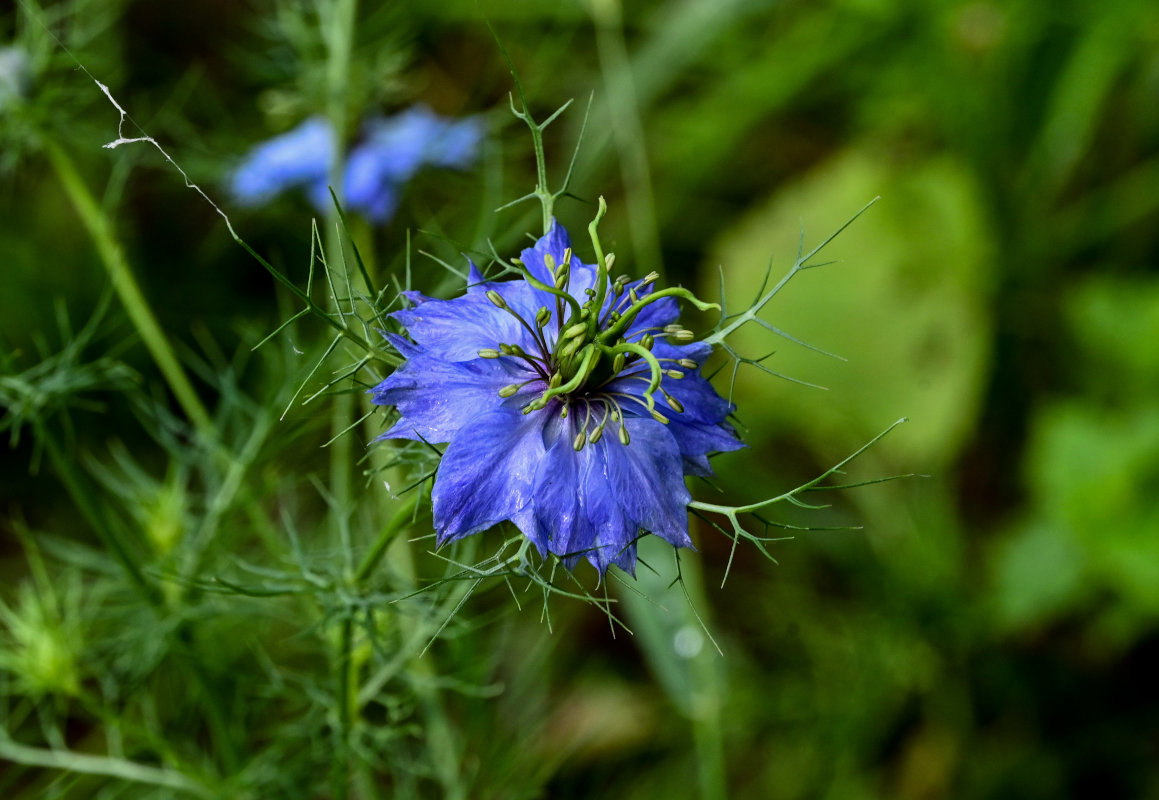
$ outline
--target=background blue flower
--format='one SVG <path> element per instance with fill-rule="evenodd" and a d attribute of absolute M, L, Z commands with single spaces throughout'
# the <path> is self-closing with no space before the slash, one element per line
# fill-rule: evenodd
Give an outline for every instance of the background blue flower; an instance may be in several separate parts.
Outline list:
<path fill-rule="evenodd" d="M 323 117 L 311 117 L 290 131 L 275 137 L 253 148 L 230 177 L 230 190 L 235 199 L 244 205 L 253 206 L 264 204 L 283 192 L 297 188 L 305 189 L 316 207 L 325 208 L 327 175 L 334 150 L 334 135 L 330 124 Z"/>
<path fill-rule="evenodd" d="M 393 334 L 388 337 L 407 361 L 373 390 L 375 403 L 396 406 L 401 418 L 382 438 L 407 438 L 447 444 L 433 490 L 434 518 L 439 544 L 473 534 L 510 519 L 543 553 L 554 553 L 570 568 L 584 556 L 603 574 L 612 563 L 634 574 L 637 538 L 648 531 L 679 547 L 692 547 L 687 527 L 685 474 L 711 475 L 708 454 L 742 447 L 726 419 L 732 408 L 697 371 L 712 349 L 701 343 L 679 344 L 669 341 L 680 309 L 668 296 L 643 306 L 617 341 L 645 344 L 666 369 L 658 389 L 648 397 L 652 369 L 641 355 L 604 359 L 578 387 L 559 395 L 548 391 L 567 375 L 569 330 L 575 324 L 566 304 L 528 280 L 486 282 L 472 264 L 466 295 L 446 301 L 411 295 L 417 306 L 392 315 L 406 328 L 413 342 Z M 519 258 L 533 279 L 549 286 L 561 281 L 578 304 L 586 301 L 599 280 L 597 270 L 573 257 L 567 233 L 557 224 Z M 605 277 L 606 296 L 599 315 L 601 332 L 614 322 L 613 311 L 628 315 L 632 293 L 645 298 L 652 290 L 641 282 L 624 284 L 618 294 Z"/>
<path fill-rule="evenodd" d="M 358 213 L 376 224 L 391 219 L 405 183 L 423 166 L 465 168 L 475 160 L 484 129 L 479 118 L 443 119 L 425 106 L 416 106 L 389 117 L 368 118 L 363 127 L 363 138 L 349 151 L 343 175 L 342 197 L 347 211 Z M 314 116 L 294 129 L 253 148 L 229 179 L 231 192 L 240 203 L 252 206 L 261 204 L 290 189 L 302 189 L 318 211 L 326 213 L 331 204 L 328 186 L 330 163 L 334 155 L 334 133 L 327 120 Z"/>

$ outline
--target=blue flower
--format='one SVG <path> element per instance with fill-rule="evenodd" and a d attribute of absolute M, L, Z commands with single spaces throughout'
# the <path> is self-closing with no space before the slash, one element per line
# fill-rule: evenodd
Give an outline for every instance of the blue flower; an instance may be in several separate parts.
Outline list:
<path fill-rule="evenodd" d="M 27 95 L 31 82 L 30 67 L 28 57 L 24 51 L 15 47 L 0 47 L 0 111 L 16 103 L 19 99 Z"/>
<path fill-rule="evenodd" d="M 244 205 L 253 206 L 264 204 L 285 191 L 297 188 L 305 189 L 316 207 L 324 210 L 329 204 L 327 189 L 327 178 L 335 147 L 333 129 L 323 117 L 312 117 L 290 131 L 261 144 L 250 152 L 230 177 L 230 189 L 236 200 Z"/>
<path fill-rule="evenodd" d="M 439 545 L 511 520 L 540 552 L 558 555 L 570 570 L 584 556 L 603 574 L 612 563 L 634 575 L 637 538 L 648 531 L 679 547 L 689 547 L 685 475 L 711 475 L 708 454 L 742 447 L 726 420 L 732 408 L 698 371 L 712 349 L 678 325 L 677 290 L 652 292 L 654 274 L 635 282 L 616 279 L 574 257 L 566 231 L 554 222 L 549 232 L 521 254 L 524 279 L 488 283 L 472 264 L 466 295 L 443 301 L 409 293 L 415 307 L 394 313 L 411 338 L 386 334 L 406 361 L 373 391 L 374 403 L 395 406 L 401 418 L 382 436 L 447 444 L 433 487 L 434 521 Z"/>
<path fill-rule="evenodd" d="M 464 168 L 474 161 L 484 131 L 478 118 L 455 120 L 442 118 L 423 106 L 416 106 L 394 116 L 370 118 L 363 126 L 363 138 L 351 149 L 343 174 L 344 187 L 337 187 L 347 209 L 379 224 L 388 221 L 392 216 L 403 187 L 423 165 Z M 253 148 L 230 177 L 231 192 L 240 203 L 251 206 L 261 205 L 286 190 L 303 189 L 317 210 L 324 213 L 332 206 L 327 183 L 335 149 L 334 132 L 326 120 L 314 116 L 294 129 Z"/>
<path fill-rule="evenodd" d="M 345 175 L 346 198 L 351 207 L 360 210 L 370 221 L 383 222 L 391 216 L 401 187 L 424 165 L 459 168 L 465 168 L 474 161 L 483 133 L 481 122 L 475 117 L 458 120 L 444 119 L 423 106 L 416 106 L 392 117 L 369 119 L 364 127 L 365 139 L 350 152 Z"/>

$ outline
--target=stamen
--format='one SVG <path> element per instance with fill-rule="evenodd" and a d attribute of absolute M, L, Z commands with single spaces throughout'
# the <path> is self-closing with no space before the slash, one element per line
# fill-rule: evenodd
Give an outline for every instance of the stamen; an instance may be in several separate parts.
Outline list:
<path fill-rule="evenodd" d="M 678 370 L 670 369 L 663 372 L 668 377 L 677 380 L 683 379 L 685 377 L 685 373 Z"/>
<path fill-rule="evenodd" d="M 487 348 L 483 349 L 480 349 L 477 354 L 482 358 L 489 359 L 495 359 L 499 358 L 501 354 L 498 350 Z"/>
<path fill-rule="evenodd" d="M 501 309 L 506 309 L 507 307 L 506 301 L 503 298 L 496 290 L 488 290 L 486 293 L 487 298 L 497 307 Z"/>
<path fill-rule="evenodd" d="M 568 339 L 583 334 L 587 329 L 587 323 L 577 323 L 564 330 L 560 337 L 563 339 Z"/>

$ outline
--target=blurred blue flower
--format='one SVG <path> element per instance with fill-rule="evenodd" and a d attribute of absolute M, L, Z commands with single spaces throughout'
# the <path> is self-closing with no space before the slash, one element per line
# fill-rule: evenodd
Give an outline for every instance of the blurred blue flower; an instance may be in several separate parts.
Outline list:
<path fill-rule="evenodd" d="M 24 51 L 16 47 L 6 46 L 0 48 L 0 111 L 27 94 L 31 80 L 30 67 L 28 58 Z"/>
<path fill-rule="evenodd" d="M 686 507 L 690 499 L 683 475 L 711 475 L 708 454 L 742 447 L 726 420 L 732 408 L 698 371 L 712 349 L 675 323 L 680 312 L 673 296 L 651 296 L 653 275 L 637 282 L 615 281 L 574 257 L 566 231 L 555 222 L 549 232 L 521 254 L 525 277 L 515 281 L 487 282 L 472 264 L 466 294 L 446 302 L 408 292 L 414 307 L 394 314 L 411 339 L 388 333 L 388 339 L 407 360 L 373 391 L 374 403 L 396 406 L 401 418 L 382 436 L 447 444 L 433 487 L 434 520 L 439 545 L 511 520 L 540 551 L 558 555 L 570 570 L 584 556 L 603 574 L 612 563 L 634 575 L 637 538 L 648 531 L 679 547 L 690 547 Z"/>
<path fill-rule="evenodd" d="M 345 191 L 348 204 L 372 221 L 383 222 L 392 215 L 401 187 L 424 165 L 465 169 L 474 161 L 483 133 L 481 121 L 475 117 L 458 120 L 441 118 L 424 106 L 415 106 L 392 117 L 369 119 L 364 126 L 364 140 L 350 151 L 345 173 Z"/>
<path fill-rule="evenodd" d="M 334 136 L 330 124 L 323 117 L 311 117 L 292 130 L 269 140 L 252 149 L 230 177 L 230 189 L 236 200 L 244 205 L 255 206 L 266 203 L 282 192 L 296 188 L 305 189 L 316 207 L 323 211 L 328 206 L 327 177 L 334 150 Z"/>
<path fill-rule="evenodd" d="M 343 176 L 344 207 L 376 223 L 386 222 L 392 216 L 405 183 L 424 165 L 464 168 L 474 162 L 483 133 L 482 123 L 476 117 L 457 120 L 441 118 L 424 106 L 415 106 L 391 117 L 375 117 L 364 122 L 362 139 L 354 145 L 348 156 Z M 244 205 L 261 205 L 283 191 L 298 188 L 303 189 L 314 206 L 323 213 L 331 207 L 328 185 L 330 163 L 335 154 L 333 130 L 325 119 L 314 117 L 287 133 L 269 140 L 251 151 L 231 176 L 231 193 Z"/>

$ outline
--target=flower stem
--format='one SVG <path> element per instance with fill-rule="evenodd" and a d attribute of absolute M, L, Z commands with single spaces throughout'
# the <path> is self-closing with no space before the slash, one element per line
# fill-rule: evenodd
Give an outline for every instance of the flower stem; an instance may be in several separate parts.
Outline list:
<path fill-rule="evenodd" d="M 347 129 L 349 67 L 358 5 L 356 0 L 332 0 L 322 17 L 324 43 L 327 51 L 327 117 L 334 133 L 335 147 L 329 171 L 329 184 L 340 201 L 344 196 L 343 178 Z M 331 778 L 333 798 L 344 800 L 348 796 L 352 762 L 350 742 L 357 693 L 358 677 L 354 659 L 354 619 L 351 610 L 342 623 L 335 666 L 337 715 L 336 749 Z M 352 450 L 350 437 L 344 434 L 354 410 L 354 395 L 342 392 L 334 398 L 331 409 L 330 488 L 334 504 L 333 515 L 346 515 L 351 507 Z M 339 227 L 337 210 L 331 207 L 326 215 L 324 267 L 329 272 L 344 263 L 344 244 Z M 335 519 L 340 533 L 345 532 L 345 520 Z M 349 554 L 349 541 L 343 540 L 343 550 Z M 337 307 L 333 310 L 340 317 L 343 309 Z"/>
<path fill-rule="evenodd" d="M 211 442 L 216 436 L 215 425 L 198 397 L 132 274 L 122 249 L 115 236 L 108 218 L 82 180 L 72 159 L 55 141 L 46 137 L 43 141 L 45 152 L 56 174 L 95 245 L 102 263 L 129 317 L 186 415 L 201 435 Z"/>

